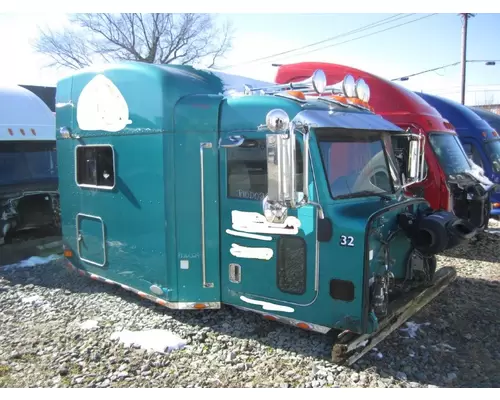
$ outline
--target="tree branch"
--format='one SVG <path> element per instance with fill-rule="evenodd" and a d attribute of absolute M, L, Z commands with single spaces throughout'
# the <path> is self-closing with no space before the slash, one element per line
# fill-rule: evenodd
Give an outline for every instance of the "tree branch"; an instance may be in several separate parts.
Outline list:
<path fill-rule="evenodd" d="M 133 60 L 142 62 L 167 64 L 172 63 L 187 64 L 196 62 L 201 63 L 206 62 L 210 68 L 231 49 L 232 33 L 229 24 L 225 24 L 222 30 L 218 29 L 212 14 L 132 14 L 103 14 L 74 14 L 70 19 L 73 26 L 60 32 L 44 31 L 40 29 L 40 35 L 34 47 L 37 52 L 48 55 L 53 61 L 52 65 L 77 69 L 90 65 L 98 58 L 108 62 L 122 60 Z"/>

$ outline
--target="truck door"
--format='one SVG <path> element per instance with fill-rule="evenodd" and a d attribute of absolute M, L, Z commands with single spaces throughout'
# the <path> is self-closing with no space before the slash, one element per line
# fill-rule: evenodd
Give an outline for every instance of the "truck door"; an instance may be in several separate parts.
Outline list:
<path fill-rule="evenodd" d="M 175 150 L 173 156 L 175 160 L 175 172 L 176 200 L 175 204 L 176 216 L 176 233 L 175 238 L 177 250 L 178 265 L 177 280 L 179 302 L 188 302 L 207 303 L 220 301 L 219 243 L 217 239 L 219 235 L 218 174 L 218 160 L 217 137 L 216 133 L 204 134 L 189 133 L 175 135 Z"/>
<path fill-rule="evenodd" d="M 222 301 L 227 303 L 264 312 L 282 312 L 291 316 L 298 307 L 309 305 L 315 300 L 317 293 L 317 210 L 310 205 L 294 210 L 289 210 L 287 222 L 281 226 L 267 223 L 264 217 L 262 201 L 267 193 L 266 139 L 263 132 L 245 133 L 245 141 L 237 147 L 223 147 L 227 144 L 231 146 L 231 138 L 227 135 L 221 137 L 220 158 L 220 200 L 221 270 Z M 302 189 L 302 137 L 297 138 L 297 187 Z M 311 171 L 308 177 L 314 177 Z M 311 200 L 315 194 L 311 193 Z"/>

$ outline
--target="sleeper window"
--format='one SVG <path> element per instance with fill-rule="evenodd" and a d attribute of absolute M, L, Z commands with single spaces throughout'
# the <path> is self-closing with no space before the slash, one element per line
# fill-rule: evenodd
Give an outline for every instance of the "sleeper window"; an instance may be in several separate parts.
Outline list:
<path fill-rule="evenodd" d="M 267 170 L 266 147 L 266 139 L 247 139 L 242 146 L 231 148 L 227 148 L 227 185 L 228 197 L 261 201 L 267 194 Z M 300 145 L 296 140 L 296 157 L 297 161 L 296 170 L 296 185 L 297 191 L 302 191 L 302 155 Z"/>
<path fill-rule="evenodd" d="M 108 188 L 114 187 L 115 183 L 114 158 L 113 150 L 111 146 L 79 146 L 76 150 L 76 168 L 77 184 L 81 185 Z"/>
<path fill-rule="evenodd" d="M 463 143 L 462 145 L 469 159 L 471 159 L 475 164 L 484 169 L 484 166 L 482 161 L 481 156 L 476 148 L 476 147 L 471 144 L 467 143 Z"/>

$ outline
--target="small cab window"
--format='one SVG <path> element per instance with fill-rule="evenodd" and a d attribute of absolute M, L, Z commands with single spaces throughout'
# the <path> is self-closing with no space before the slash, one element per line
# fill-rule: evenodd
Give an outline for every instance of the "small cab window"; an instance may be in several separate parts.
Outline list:
<path fill-rule="evenodd" d="M 267 173 L 266 138 L 261 139 L 247 139 L 241 146 L 232 148 L 227 148 L 227 197 L 261 201 L 267 194 Z M 297 191 L 302 191 L 302 155 L 300 145 L 296 140 L 296 185 Z"/>
<path fill-rule="evenodd" d="M 114 188 L 115 182 L 114 153 L 112 147 L 108 145 L 100 145 L 98 146 L 78 146 L 76 149 L 76 176 L 77 184 L 81 186 L 86 186 L 108 188 Z"/>
<path fill-rule="evenodd" d="M 462 145 L 466 153 L 468 158 L 472 160 L 475 164 L 484 169 L 484 166 L 480 155 L 476 147 L 469 143 L 462 143 Z"/>

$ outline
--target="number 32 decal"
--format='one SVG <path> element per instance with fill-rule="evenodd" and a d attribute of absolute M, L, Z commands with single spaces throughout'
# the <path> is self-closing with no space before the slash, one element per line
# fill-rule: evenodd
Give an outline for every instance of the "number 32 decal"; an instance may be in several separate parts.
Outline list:
<path fill-rule="evenodd" d="M 354 238 L 351 236 L 340 235 L 340 245 L 343 246 L 354 247 Z"/>

